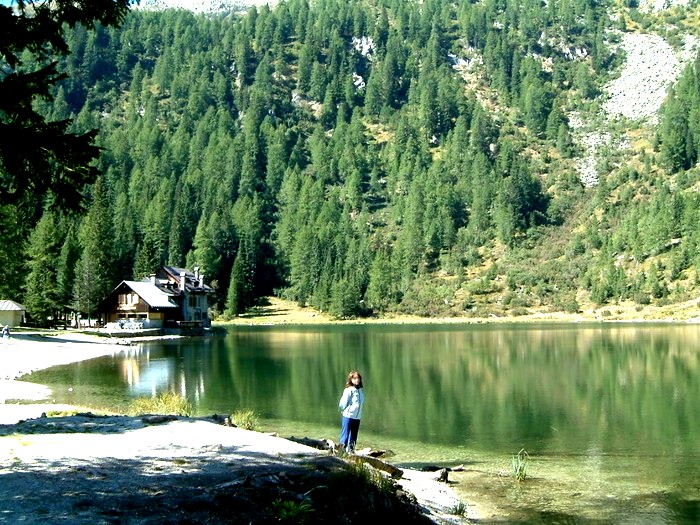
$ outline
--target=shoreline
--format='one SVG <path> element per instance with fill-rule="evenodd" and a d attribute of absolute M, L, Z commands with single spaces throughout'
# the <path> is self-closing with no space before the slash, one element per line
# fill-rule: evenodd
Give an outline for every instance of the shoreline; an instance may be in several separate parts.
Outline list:
<path fill-rule="evenodd" d="M 81 332 L 71 332 L 46 334 L 23 332 L 16 332 L 8 339 L 0 342 L 0 425 L 15 429 L 14 434 L 20 434 L 27 440 L 25 454 L 43 454 L 42 440 L 35 441 L 33 434 L 22 434 L 20 428 L 23 422 L 39 425 L 52 425 L 55 418 L 46 418 L 46 412 L 87 412 L 89 408 L 51 402 L 52 391 L 48 386 L 17 380 L 23 376 L 39 370 L 109 355 L 115 355 L 125 350 L 124 343 Z M 424 508 L 434 523 L 460 523 L 459 517 L 450 513 L 462 503 L 455 492 L 449 485 L 436 481 L 434 473 L 404 469 L 405 475 L 397 483 L 415 496 L 420 506 Z M 75 445 L 84 439 L 82 434 L 52 434 L 59 443 L 52 443 L 53 453 L 70 463 L 81 457 L 81 447 Z M 263 456 L 283 456 L 289 447 L 299 446 L 284 438 L 275 438 L 265 433 L 256 433 L 268 446 L 258 451 L 244 461 L 252 463 L 250 468 L 255 468 L 255 464 Z M 207 449 L 206 436 L 213 432 L 238 429 L 228 429 L 217 423 L 202 421 L 207 418 L 177 418 L 199 425 L 206 424 L 211 425 L 211 430 L 198 431 L 195 435 L 184 436 L 191 448 L 190 453 L 196 455 L 202 446 Z M 174 421 L 158 427 L 167 432 L 164 443 L 172 443 L 165 447 L 179 446 L 169 440 L 173 434 L 168 428 Z M 470 503 L 467 507 L 467 519 L 478 519 L 476 506 Z M 162 441 L 152 445 L 162 451 Z M 57 420 L 74 418 L 79 416 L 63 416 Z M 120 453 L 113 445 L 110 454 Z M 106 433 L 98 439 L 110 439 Z M 245 470 L 245 462 L 238 467 Z M 180 423 L 178 428 L 189 428 Z M 125 426 L 122 432 L 130 430 Z"/>
<path fill-rule="evenodd" d="M 8 339 L 0 340 L 0 351 L 3 355 L 0 365 L 0 380 L 13 380 L 36 371 L 56 366 L 117 353 L 124 350 L 124 345 L 112 340 L 102 338 L 96 335 L 88 335 L 81 332 L 58 334 L 54 333 L 44 334 L 33 332 L 16 332 Z"/>
<path fill-rule="evenodd" d="M 310 307 L 301 307 L 292 301 L 274 297 L 267 297 L 265 305 L 253 307 L 243 314 L 231 320 L 214 321 L 212 326 L 221 327 L 238 326 L 332 326 L 375 325 L 379 326 L 422 325 L 540 324 L 578 324 L 639 323 L 696 324 L 700 323 L 700 299 L 694 299 L 681 303 L 664 306 L 656 306 L 648 305 L 644 307 L 631 303 L 608 305 L 597 307 L 589 306 L 576 313 L 570 313 L 562 311 L 552 311 L 550 307 L 531 308 L 526 315 L 500 315 L 492 314 L 487 317 L 458 316 L 454 317 L 423 317 L 412 315 L 391 314 L 384 317 L 357 318 L 351 319 L 335 319 Z"/>
<path fill-rule="evenodd" d="M 87 335 L 79 332 L 62 334 L 50 333 L 43 334 L 35 332 L 14 332 L 10 338 L 0 340 L 0 420 L 4 423 L 20 414 L 22 410 L 15 408 L 9 411 L 8 406 L 23 406 L 16 403 L 7 403 L 7 401 L 43 401 L 42 405 L 53 405 L 48 401 L 52 392 L 47 386 L 19 380 L 23 376 L 29 375 L 36 371 L 104 356 L 116 354 L 124 350 L 123 345 L 95 336 Z M 12 412 L 12 417 L 7 413 Z"/>

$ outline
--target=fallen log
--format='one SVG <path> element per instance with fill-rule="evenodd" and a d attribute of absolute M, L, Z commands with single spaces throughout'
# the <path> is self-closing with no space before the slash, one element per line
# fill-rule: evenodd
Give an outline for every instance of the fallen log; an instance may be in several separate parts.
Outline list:
<path fill-rule="evenodd" d="M 350 455 L 346 458 L 348 461 L 363 462 L 378 470 L 388 473 L 393 479 L 400 479 L 403 475 L 403 471 L 397 467 L 372 456 L 358 455 Z"/>
<path fill-rule="evenodd" d="M 294 436 L 286 438 L 291 441 L 321 450 L 328 450 L 335 451 L 335 444 L 332 440 L 326 439 L 315 439 L 306 437 L 300 438 Z"/>

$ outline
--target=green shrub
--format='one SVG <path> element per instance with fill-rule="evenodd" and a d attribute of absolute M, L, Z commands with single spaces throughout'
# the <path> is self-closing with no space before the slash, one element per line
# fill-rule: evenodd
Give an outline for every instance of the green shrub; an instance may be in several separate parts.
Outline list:
<path fill-rule="evenodd" d="M 576 313 L 580 312 L 581 307 L 576 298 L 575 294 L 568 294 L 562 298 L 561 306 L 564 311 L 568 313 Z"/>
<path fill-rule="evenodd" d="M 491 293 L 495 290 L 492 282 L 485 277 L 470 282 L 466 287 L 469 292 L 474 295 L 483 295 Z"/>

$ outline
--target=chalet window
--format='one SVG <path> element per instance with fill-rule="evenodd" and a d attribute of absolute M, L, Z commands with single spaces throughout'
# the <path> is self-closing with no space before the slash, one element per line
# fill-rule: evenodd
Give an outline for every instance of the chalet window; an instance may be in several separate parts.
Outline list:
<path fill-rule="evenodd" d="M 127 298 L 126 294 L 119 294 L 118 297 L 118 304 L 122 305 L 127 303 Z"/>
<path fill-rule="evenodd" d="M 197 296 L 191 295 L 189 297 L 189 306 L 192 308 L 196 308 L 197 306 Z"/>

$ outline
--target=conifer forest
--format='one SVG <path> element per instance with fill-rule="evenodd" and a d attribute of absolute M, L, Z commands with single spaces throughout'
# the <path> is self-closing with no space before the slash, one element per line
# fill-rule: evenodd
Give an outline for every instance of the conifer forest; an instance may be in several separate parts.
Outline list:
<path fill-rule="evenodd" d="M 618 75 L 624 58 L 615 45 L 622 32 L 643 29 L 662 33 L 671 43 L 696 32 L 697 2 L 658 13 L 641 12 L 634 1 L 590 0 L 287 0 L 233 14 L 196 14 L 183 10 L 131 10 L 118 22 L 67 25 L 62 34 L 67 49 L 41 53 L 29 46 L 11 56 L 0 51 L 0 80 L 6 81 L 13 71 L 35 71 L 57 62 L 46 93 L 32 97 L 32 108 L 49 123 L 62 122 L 70 136 L 89 136 L 96 148 L 88 170 L 70 186 L 9 198 L 6 176 L 13 168 L 5 158 L 0 166 L 4 196 L 0 203 L 0 296 L 22 302 L 35 323 L 76 311 L 93 316 L 99 303 L 122 279 L 142 279 L 162 265 L 200 269 L 215 290 L 213 314 L 224 319 L 240 314 L 265 296 L 275 295 L 345 318 L 402 313 L 430 316 L 517 315 L 535 307 L 572 312 L 588 304 L 670 304 L 695 298 L 700 288 L 700 170 L 700 61 L 691 59 L 668 93 L 655 123 L 620 122 L 602 117 L 603 85 Z M 576 165 L 582 154 L 575 117 L 602 132 L 626 138 L 627 147 L 606 149 L 597 157 L 597 184 L 584 185 Z M 0 101 L 0 118 L 7 122 L 9 111 Z"/>

